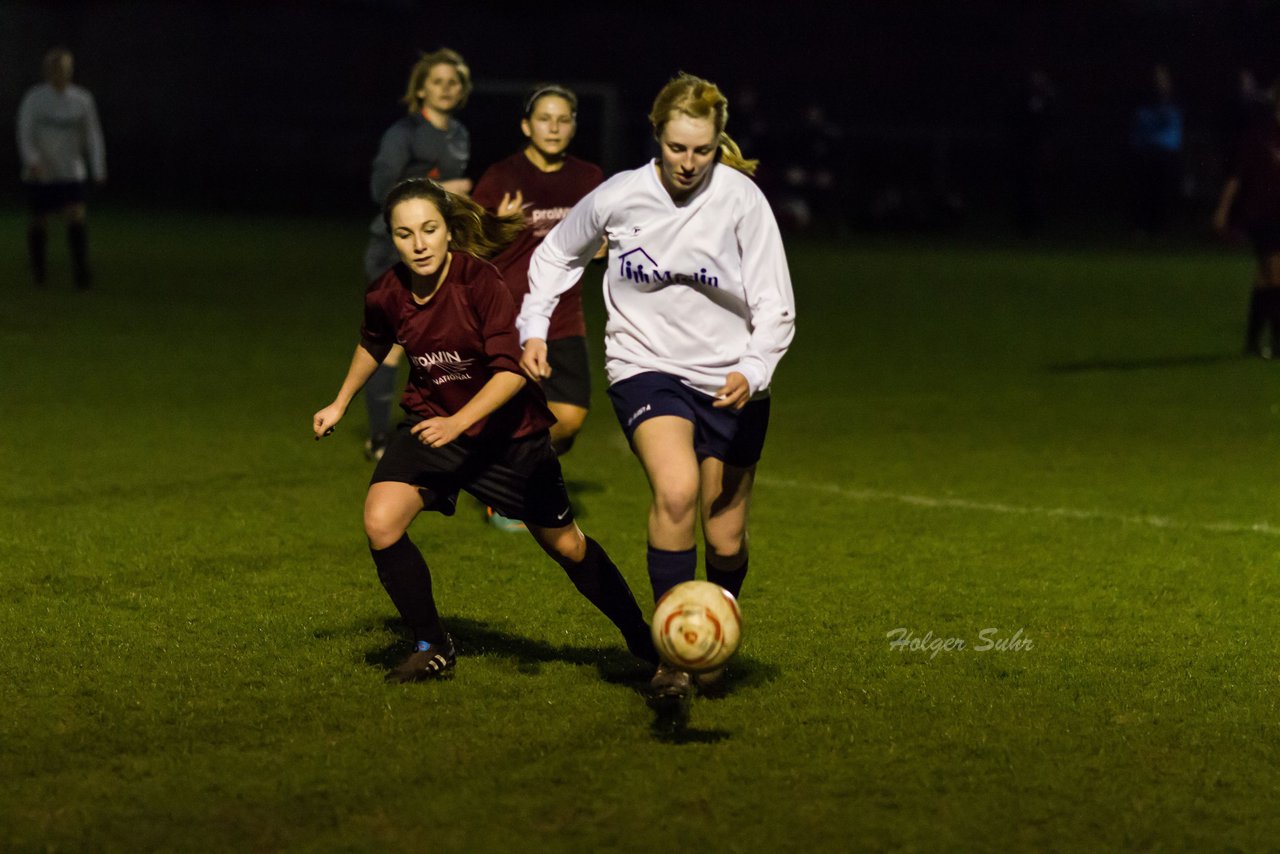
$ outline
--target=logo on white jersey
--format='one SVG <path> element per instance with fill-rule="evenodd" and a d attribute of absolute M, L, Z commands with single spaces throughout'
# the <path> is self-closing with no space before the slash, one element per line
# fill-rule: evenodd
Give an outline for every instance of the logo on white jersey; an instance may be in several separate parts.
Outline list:
<path fill-rule="evenodd" d="M 714 273 L 709 274 L 707 268 L 700 268 L 698 273 L 675 272 L 661 269 L 659 263 L 642 248 L 638 247 L 621 255 L 618 260 L 619 265 L 618 274 L 624 279 L 638 283 L 698 285 L 719 289 L 718 278 Z"/>

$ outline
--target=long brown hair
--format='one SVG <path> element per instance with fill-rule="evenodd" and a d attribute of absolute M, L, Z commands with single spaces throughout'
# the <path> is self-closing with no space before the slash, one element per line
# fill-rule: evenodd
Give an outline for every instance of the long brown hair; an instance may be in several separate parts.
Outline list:
<path fill-rule="evenodd" d="M 660 138 L 664 128 L 673 113 L 683 114 L 692 118 L 711 120 L 718 136 L 719 161 L 748 175 L 754 175 L 760 161 L 745 158 L 739 147 L 725 131 L 728 118 L 728 100 L 714 83 L 681 71 L 677 76 L 667 83 L 655 98 L 649 117 L 654 130 L 655 138 Z"/>
<path fill-rule="evenodd" d="M 409 113 L 413 114 L 422 111 L 423 101 L 419 94 L 432 68 L 441 64 L 453 65 L 461 83 L 462 90 L 456 109 L 464 107 L 472 90 L 472 80 L 469 67 L 459 53 L 449 48 L 440 48 L 435 51 L 423 54 L 411 69 L 405 93 L 401 100 L 406 104 Z"/>
<path fill-rule="evenodd" d="M 420 198 L 432 203 L 439 211 L 450 233 L 450 244 L 452 248 L 483 258 L 493 257 L 512 243 L 524 228 L 523 216 L 519 213 L 500 215 L 490 213 L 470 198 L 449 192 L 435 182 L 424 178 L 406 179 L 395 185 L 386 197 L 382 213 L 387 229 L 391 231 L 391 214 L 395 207 L 406 200 Z"/>

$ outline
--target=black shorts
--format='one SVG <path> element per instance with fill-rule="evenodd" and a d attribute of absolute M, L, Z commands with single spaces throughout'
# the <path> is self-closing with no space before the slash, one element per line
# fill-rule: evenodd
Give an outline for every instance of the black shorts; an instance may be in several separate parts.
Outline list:
<path fill-rule="evenodd" d="M 636 428 L 650 418 L 667 415 L 681 417 L 694 424 L 694 450 L 699 460 L 710 457 L 721 460 L 728 465 L 744 468 L 754 465 L 761 456 L 769 419 L 770 398 L 749 401 L 742 410 L 713 407 L 714 399 L 709 395 L 691 388 L 674 376 L 658 372 L 646 372 L 613 384 L 608 392 L 623 431 L 631 443 Z"/>
<path fill-rule="evenodd" d="M 541 381 L 540 385 L 544 394 L 549 402 L 570 404 L 586 409 L 590 407 L 591 383 L 589 356 L 585 337 L 578 336 L 549 340 L 547 344 L 547 359 L 552 372 L 551 376 Z"/>
<path fill-rule="evenodd" d="M 1280 253 L 1280 221 L 1269 220 L 1254 223 L 1249 227 L 1248 234 L 1256 256 L 1260 263 L 1267 258 Z"/>
<path fill-rule="evenodd" d="M 32 213 L 39 216 L 60 211 L 68 206 L 85 203 L 86 197 L 86 186 L 83 182 L 35 183 L 27 183 L 28 204 Z"/>
<path fill-rule="evenodd" d="M 422 491 L 425 509 L 452 516 L 458 492 L 463 489 L 502 515 L 541 527 L 556 528 L 569 524 L 574 519 L 558 459 L 550 444 L 548 431 L 500 443 L 483 442 L 464 436 L 441 448 L 433 448 L 423 443 L 409 431 L 414 421 L 404 421 L 398 426 L 372 476 L 371 483 L 398 482 L 416 486 Z"/>

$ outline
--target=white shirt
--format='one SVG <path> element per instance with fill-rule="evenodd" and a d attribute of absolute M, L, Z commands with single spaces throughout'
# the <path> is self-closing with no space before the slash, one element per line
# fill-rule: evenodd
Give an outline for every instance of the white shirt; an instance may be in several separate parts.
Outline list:
<path fill-rule="evenodd" d="M 561 293 L 572 287 L 599 246 L 601 234 L 608 238 L 609 256 L 603 287 L 608 314 L 606 329 L 606 371 L 610 385 L 649 370 L 673 375 L 708 395 L 723 386 L 729 372 L 737 371 L 747 379 L 752 395 L 766 390 L 794 335 L 794 298 L 781 237 L 770 207 L 753 180 L 732 168 L 716 163 L 703 185 L 678 206 L 660 181 L 655 160 L 643 167 L 617 174 L 581 200 L 547 236 L 530 259 L 528 292 L 517 320 L 521 341 L 546 337 L 550 316 Z"/>
<path fill-rule="evenodd" d="M 22 180 L 30 182 L 43 183 L 83 182 L 88 180 L 90 167 L 95 179 L 101 181 L 106 179 L 105 150 L 102 133 L 92 95 L 86 90 L 71 83 L 60 91 L 47 82 L 30 88 L 20 103 L 17 121 L 17 142 L 22 164 Z"/>

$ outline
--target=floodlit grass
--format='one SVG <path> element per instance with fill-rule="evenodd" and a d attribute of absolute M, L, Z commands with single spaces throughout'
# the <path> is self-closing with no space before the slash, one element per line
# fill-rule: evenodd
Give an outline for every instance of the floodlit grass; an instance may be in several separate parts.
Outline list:
<path fill-rule="evenodd" d="M 52 241 L 55 281 L 45 293 L 28 289 L 17 237 L 0 263 L 0 521 L 0 676 L 0 848 L 10 850 L 652 850 L 675 838 L 716 850 L 1264 849 L 1280 838 L 1273 793 L 1280 787 L 1280 659 L 1275 642 L 1280 548 L 1280 370 L 1236 355 L 1250 265 L 1243 253 L 931 247 L 927 242 L 792 246 L 800 318 L 798 340 L 777 378 L 774 417 L 753 511 L 753 567 L 744 600 L 746 635 L 726 697 L 695 699 L 686 721 L 656 719 L 640 694 L 647 675 L 530 539 L 489 530 L 472 504 L 456 518 L 423 517 L 413 531 L 434 569 L 440 606 L 463 651 L 450 683 L 391 687 L 381 681 L 401 642 L 361 536 L 363 408 L 358 404 L 330 441 L 312 442 L 308 418 L 332 397 L 356 340 L 362 223 L 104 213 L 92 222 L 98 290 L 72 292 L 59 240 Z M 597 386 L 597 407 L 565 467 L 583 511 L 581 520 L 642 592 L 646 487 Z M 898 628 L 965 649 L 892 648 L 887 634 Z M 979 651 L 984 631 L 1031 647 Z M 19 236 L 22 220 L 9 214 L 0 227 Z"/>

